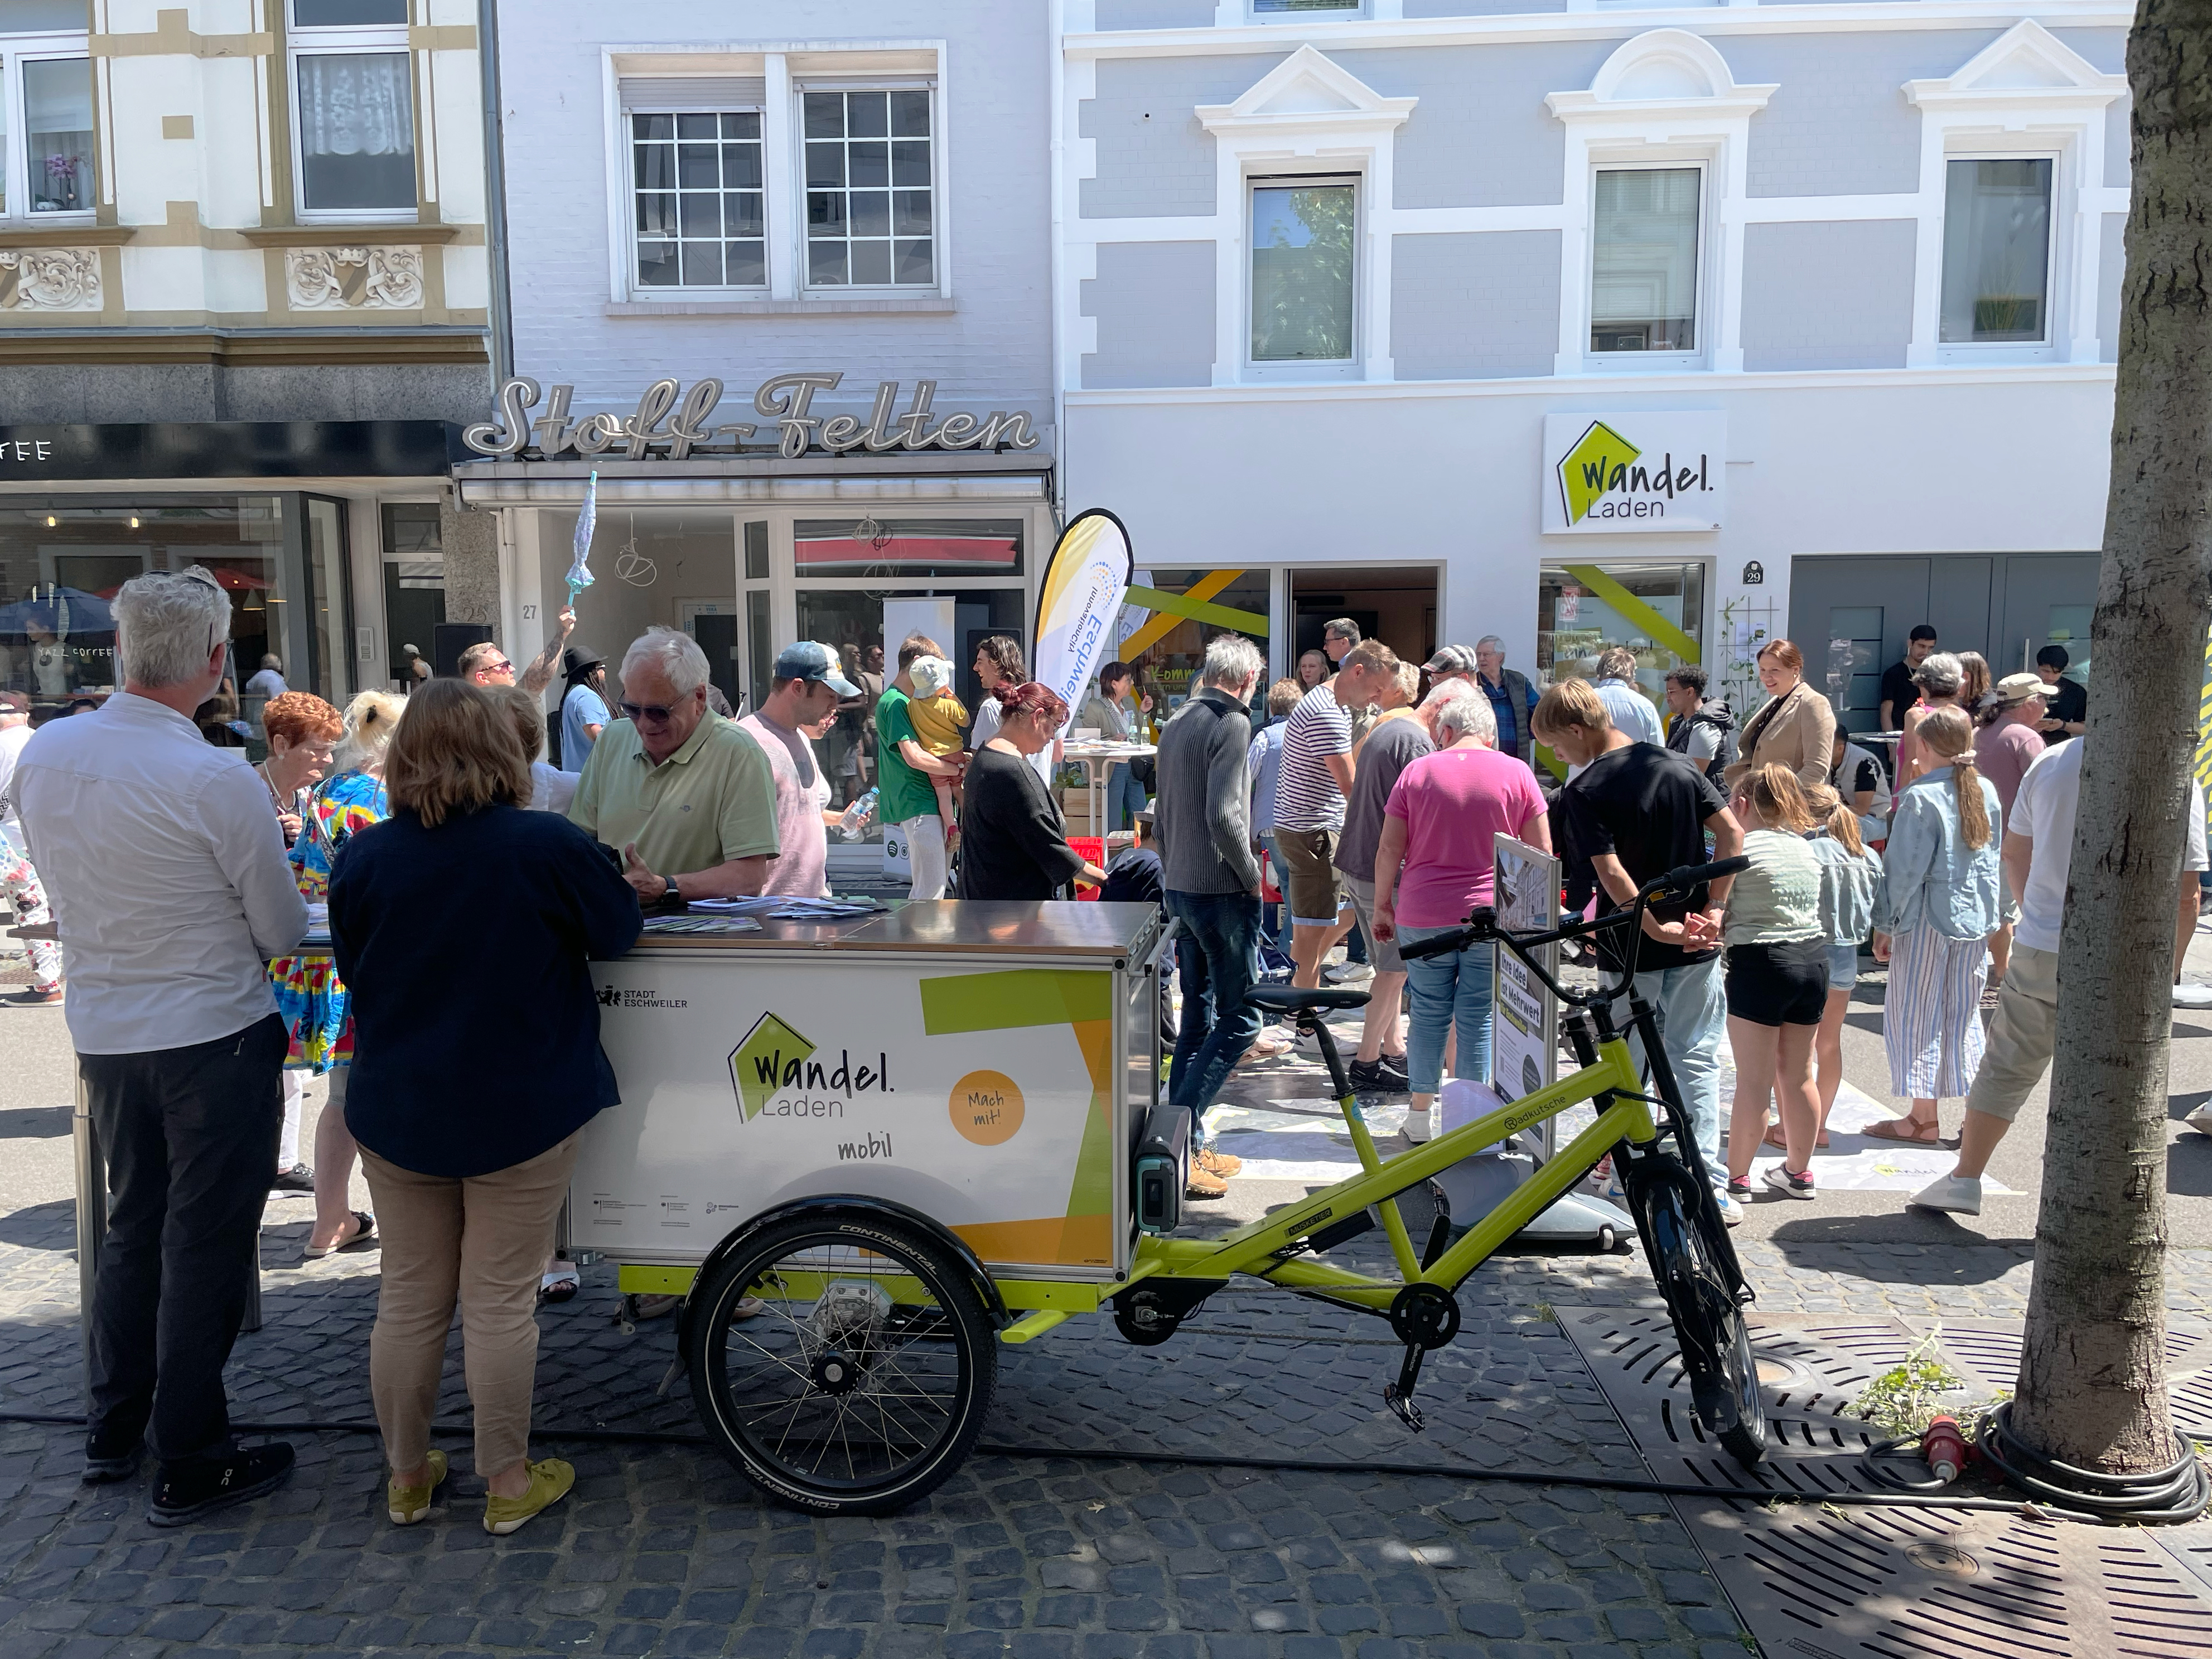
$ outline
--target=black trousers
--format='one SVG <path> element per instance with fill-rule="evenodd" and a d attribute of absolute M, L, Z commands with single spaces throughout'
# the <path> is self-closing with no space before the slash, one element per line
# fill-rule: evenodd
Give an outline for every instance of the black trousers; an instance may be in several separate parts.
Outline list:
<path fill-rule="evenodd" d="M 141 1443 L 165 1464 L 215 1455 L 228 1448 L 228 1424 L 222 1371 L 242 1320 L 258 1223 L 273 1176 L 283 1111 L 281 1074 L 289 1040 L 282 1020 L 276 1014 L 205 1044 L 135 1054 L 78 1056 L 106 1161 L 112 1202 L 91 1316 L 91 1408 L 87 1445 L 92 1456 L 123 1455 Z"/>

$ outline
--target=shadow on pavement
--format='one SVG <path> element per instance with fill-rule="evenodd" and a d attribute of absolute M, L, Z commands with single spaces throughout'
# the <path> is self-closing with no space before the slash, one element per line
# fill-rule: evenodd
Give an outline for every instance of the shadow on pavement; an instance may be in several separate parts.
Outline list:
<path fill-rule="evenodd" d="M 33 1206 L 0 1216 L 0 1244 L 10 1244 L 31 1249 L 74 1251 L 76 1206 L 73 1198 Z"/>
<path fill-rule="evenodd" d="M 1853 1246 L 1850 1271 L 1875 1282 L 1898 1284 L 1986 1284 L 2000 1279 L 2034 1248 L 2033 1236 L 2003 1238 L 1984 1236 L 1937 1212 L 1907 1209 L 1904 1213 L 1810 1217 L 1778 1225 L 1768 1240 L 1797 1267 L 1820 1270 L 1834 1268 L 1833 1249 Z M 1887 1254 L 1890 1245 L 1906 1246 L 1903 1254 Z M 1926 1249 L 1929 1244 L 1952 1247 L 1939 1253 Z"/>

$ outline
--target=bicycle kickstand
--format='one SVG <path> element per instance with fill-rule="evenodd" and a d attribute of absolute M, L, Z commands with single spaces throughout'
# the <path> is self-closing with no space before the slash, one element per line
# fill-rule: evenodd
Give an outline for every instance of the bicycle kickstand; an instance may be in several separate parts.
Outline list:
<path fill-rule="evenodd" d="M 1409 1431 L 1417 1433 L 1424 1431 L 1425 1418 L 1413 1398 L 1426 1350 L 1419 1345 L 1408 1343 L 1396 1382 L 1386 1384 L 1383 1393 L 1385 1403 Z"/>

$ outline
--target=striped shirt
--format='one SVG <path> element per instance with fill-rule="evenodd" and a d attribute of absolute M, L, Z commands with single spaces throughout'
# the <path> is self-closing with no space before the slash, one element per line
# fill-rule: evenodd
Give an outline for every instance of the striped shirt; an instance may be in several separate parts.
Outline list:
<path fill-rule="evenodd" d="M 1350 713 L 1339 702 L 1331 682 L 1325 682 L 1304 696 L 1285 724 L 1273 805 L 1274 828 L 1281 830 L 1340 830 L 1345 822 L 1346 799 L 1327 763 L 1327 757 L 1349 754 L 1354 739 Z"/>

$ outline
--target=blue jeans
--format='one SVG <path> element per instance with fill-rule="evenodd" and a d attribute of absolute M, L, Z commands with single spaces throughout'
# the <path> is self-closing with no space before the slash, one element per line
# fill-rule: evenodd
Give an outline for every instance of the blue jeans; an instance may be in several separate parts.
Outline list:
<path fill-rule="evenodd" d="M 1254 983 L 1255 947 L 1260 927 L 1260 901 L 1249 893 L 1195 894 L 1169 890 L 1164 896 L 1166 912 L 1181 921 L 1186 933 L 1176 944 L 1182 1001 L 1180 1028 L 1169 1079 L 1169 1102 L 1192 1109 L 1195 1129 L 1202 1128 L 1202 1112 L 1217 1097 L 1228 1074 L 1259 1032 L 1261 1015 L 1244 1000 Z"/>
<path fill-rule="evenodd" d="M 1662 1042 L 1674 1069 L 1709 1176 L 1716 1185 L 1724 1185 L 1727 1173 L 1720 1160 L 1720 1054 L 1725 1032 L 1726 1006 L 1722 957 L 1717 954 L 1707 960 L 1636 975 L 1636 991 L 1656 1012 Z M 1640 1041 L 1631 1040 L 1639 1066 L 1644 1063 Z M 1616 1018 L 1626 1018 L 1626 1002 L 1615 1003 Z"/>
<path fill-rule="evenodd" d="M 1458 1035 L 1453 1075 L 1464 1080 L 1487 1081 L 1490 1068 L 1493 988 L 1493 945 L 1486 942 L 1440 956 L 1405 961 L 1411 1012 L 1407 1044 L 1410 1089 L 1416 1094 L 1434 1095 L 1438 1091 L 1447 1034 L 1455 1024 Z M 1400 947 L 1453 930 L 1442 927 L 1415 927 L 1399 924 L 1397 942 Z"/>
<path fill-rule="evenodd" d="M 1109 831 L 1131 828 L 1135 812 L 1145 809 L 1149 804 L 1146 793 L 1127 763 L 1115 763 L 1109 767 L 1104 789 L 1103 813 L 1104 825 Z"/>

